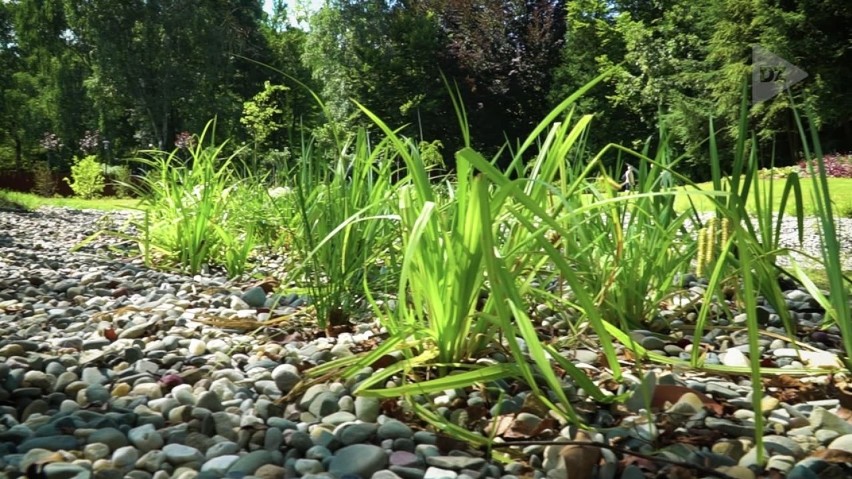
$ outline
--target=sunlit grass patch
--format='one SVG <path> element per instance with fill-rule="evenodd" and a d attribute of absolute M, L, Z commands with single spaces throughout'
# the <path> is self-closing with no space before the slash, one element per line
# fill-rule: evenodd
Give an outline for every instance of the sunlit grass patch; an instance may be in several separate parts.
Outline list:
<path fill-rule="evenodd" d="M 834 210 L 837 216 L 843 218 L 852 218 L 852 178 L 826 178 L 831 192 L 831 200 L 834 204 Z M 818 213 L 817 208 L 811 200 L 813 192 L 813 182 L 806 180 L 800 182 L 804 199 L 803 210 L 806 215 L 813 216 Z M 708 212 L 714 210 L 714 204 L 712 200 L 706 197 L 693 196 L 691 196 L 696 208 L 700 211 Z M 759 180 L 764 190 L 772 183 L 777 191 L 782 191 L 785 179 L 764 179 Z M 692 186 L 680 187 L 686 191 L 712 191 L 713 187 L 712 182 L 704 182 Z M 689 200 L 683 195 L 677 199 L 675 206 L 680 212 L 689 207 Z M 746 205 L 747 212 L 755 212 L 755 201 L 754 196 L 750 196 Z M 773 211 L 777 211 L 780 206 L 780 195 L 773 198 L 772 207 Z M 794 212 L 794 204 L 788 204 L 784 212 L 790 214 Z"/>
<path fill-rule="evenodd" d="M 816 287 L 823 290 L 828 290 L 830 287 L 830 282 L 828 272 L 823 268 L 802 268 L 802 272 L 808 276 L 813 282 Z M 845 270 L 841 273 L 845 276 L 852 278 L 852 270 Z"/>
<path fill-rule="evenodd" d="M 108 211 L 112 210 L 131 209 L 139 205 L 139 199 L 121 199 L 108 197 L 104 197 L 95 199 L 89 199 L 58 197 L 43 197 L 29 193 L 16 192 L 7 190 L 0 190 L 0 206 L 9 207 L 16 207 L 30 210 L 44 206 L 67 207 L 75 209 L 91 209 Z"/>

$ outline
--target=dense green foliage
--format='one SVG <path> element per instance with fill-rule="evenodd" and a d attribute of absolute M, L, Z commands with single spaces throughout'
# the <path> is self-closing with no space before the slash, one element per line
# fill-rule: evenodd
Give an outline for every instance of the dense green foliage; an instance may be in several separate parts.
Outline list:
<path fill-rule="evenodd" d="M 441 75 L 458 87 L 470 120 L 471 143 L 482 151 L 493 152 L 523 136 L 550 108 L 603 71 L 615 66 L 617 71 L 575 105 L 582 113 L 595 114 L 600 127 L 590 132 L 589 147 L 600 148 L 610 142 L 637 146 L 654 134 L 660 121 L 670 133 L 669 149 L 690 155 L 678 169 L 695 177 L 709 177 L 705 143 L 709 135 L 706 118 L 713 116 L 721 146 L 734 142 L 742 77 L 749 76 L 754 45 L 780 56 L 810 75 L 792 90 L 797 103 L 813 106 L 814 120 L 830 152 L 852 150 L 852 95 L 847 94 L 852 74 L 852 4 L 843 0 L 778 1 L 724 0 L 717 2 L 598 0 L 463 1 L 459 0 L 332 0 L 314 12 L 287 9 L 278 1 L 273 12 L 264 12 L 260 0 L 216 0 L 193 5 L 179 0 L 129 1 L 14 0 L 0 3 L 0 167 L 23 169 L 40 159 L 66 172 L 87 131 L 99 134 L 98 148 L 82 153 L 97 154 L 106 165 L 146 148 L 171 149 L 182 132 L 197 133 L 215 116 L 220 134 L 232 138 L 231 148 L 251 143 L 255 156 L 300 150 L 303 139 L 313 135 L 320 144 L 342 144 L 359 126 L 380 134 L 351 100 L 359 101 L 417 141 L 440 141 L 449 167 L 461 143 L 453 133 L 453 107 Z M 776 141 L 776 161 L 791 165 L 803 156 L 786 95 L 749 105 L 749 121 L 758 139 Z M 317 92 L 325 105 L 321 108 L 305 86 Z M 724 170 L 733 162 L 731 157 L 721 159 Z"/>
<path fill-rule="evenodd" d="M 749 350 L 758 351 L 758 295 L 774 308 L 794 336 L 778 277 L 786 274 L 801 283 L 825 310 L 825 325 L 839 328 L 847 357 L 852 351 L 848 277 L 844 277 L 827 174 L 846 169 L 842 161 L 827 161 L 818 146 L 818 128 L 835 149 L 850 147 L 847 83 L 852 67 L 849 44 L 852 8 L 844 1 L 721 0 L 717 2 L 598 0 L 410 0 L 332 0 L 304 20 L 311 28 L 303 30 L 284 23 L 282 2 L 266 17 L 258 1 L 222 0 L 190 4 L 176 0 L 19 0 L 0 3 L 0 156 L 21 168 L 36 160 L 43 172 L 71 168 L 75 192 L 89 198 L 102 189 L 104 169 L 127 184 L 129 170 L 108 168 L 114 159 L 136 156 L 142 171 L 132 188 L 143 211 L 131 233 L 111 232 L 136 241 L 148 265 L 195 273 L 217 267 L 242 280 L 264 254 L 284 257 L 279 283 L 308 293 L 315 323 L 332 331 L 356 314 L 373 315 L 388 333 L 376 348 L 324 363 L 305 376 L 354 378 L 391 352 L 396 361 L 359 379 L 358 394 L 408 399 L 407 407 L 428 422 L 442 422 L 442 431 L 481 445 L 489 439 L 434 410 L 422 396 L 508 379 L 521 384 L 559 418 L 580 423 L 573 398 L 556 371 L 563 371 L 591 399 L 604 403 L 624 400 L 606 393 L 561 353 L 562 341 L 576 341 L 580 334 L 544 341 L 540 336 L 542 305 L 575 331 L 592 330 L 616 382 L 625 379 L 616 346 L 629 349 L 638 361 L 750 376 L 756 431 L 763 430 L 761 375 L 816 373 L 812 368 L 772 370 L 751 354 L 747 368 L 706 364 L 699 345 L 710 314 L 746 313 Z M 676 359 L 643 349 L 627 331 L 668 327 L 660 309 L 681 289 L 696 260 L 707 287 L 699 303 L 675 308 L 672 314 L 697 313 L 691 358 Z M 789 94 L 751 103 L 744 85 L 754 44 L 799 64 L 811 76 Z M 779 242 L 781 218 L 789 205 L 803 234 L 805 192 L 817 218 L 828 294 L 815 286 L 804 269 Z M 807 177 L 789 169 L 778 189 L 758 178 L 759 168 L 798 160 L 807 157 Z M 637 166 L 636 180 L 628 194 L 616 193 L 612 186 L 626 161 Z M 680 210 L 676 198 L 704 197 L 716 218 L 701 219 L 692 200 Z M 789 104 L 804 103 L 810 137 Z M 699 191 L 688 175 L 711 177 L 711 188 Z M 455 171 L 442 175 L 440 151 Z M 757 434 L 758 463 L 764 449 Z M 494 361 L 495 351 L 510 361 Z"/>
<path fill-rule="evenodd" d="M 409 409 L 447 434 L 481 446 L 490 441 L 465 418 L 443 416 L 429 399 L 452 389 L 523 387 L 560 420 L 581 423 L 583 401 L 622 402 L 631 394 L 612 395 L 564 355 L 583 338 L 595 338 L 616 382 L 627 381 L 628 358 L 677 368 L 750 376 L 756 431 L 763 431 L 761 378 L 773 374 L 796 375 L 822 374 L 847 367 L 833 352 L 821 371 L 806 361 L 796 368 L 765 367 L 759 354 L 750 354 L 747 366 L 718 365 L 706 360 L 701 343 L 711 314 L 729 320 L 743 312 L 750 351 L 757 351 L 762 332 L 755 298 L 762 296 L 779 315 L 789 337 L 796 336 L 778 275 L 798 280 L 825 310 L 824 325 L 839 328 L 846 354 L 852 351 L 852 327 L 849 323 L 849 279 L 844 275 L 830 197 L 827 165 L 814 134 L 802 143 L 816 145 L 806 179 L 792 170 L 778 187 L 758 175 L 759 150 L 765 143 L 748 134 L 747 95 L 740 104 L 736 140 L 724 151 L 713 134 L 704 149 L 711 161 L 712 183 L 703 189 L 676 171 L 685 157 L 672 155 L 667 130 L 660 128 L 658 149 L 647 144 L 639 151 L 611 144 L 569 166 L 563 159 L 588 150 L 593 115 L 576 115 L 570 109 L 587 87 L 562 102 L 516 146 L 487 158 L 472 146 L 464 110 L 457 111 L 462 131 L 454 174 L 440 175 L 427 165 L 435 145 L 403 136 L 362 105 L 355 105 L 385 135 L 371 146 L 363 127 L 346 143 L 306 143 L 287 172 L 272 178 L 247 171 L 225 145 L 208 138 L 211 127 L 184 149 L 149 152 L 144 161 L 150 168 L 138 190 L 144 215 L 136 216 L 134 233 L 110 232 L 136 241 L 148 264 L 194 272 L 223 267 L 229 276 L 247 280 L 245 273 L 273 276 L 282 295 L 301 290 L 309 295 L 311 306 L 301 309 L 330 334 L 346 329 L 353 316 L 375 318 L 387 332 L 377 346 L 316 365 L 306 372 L 307 386 L 317 377 L 356 381 L 358 395 L 403 399 Z M 779 243 L 780 225 L 788 204 L 803 236 L 804 205 L 809 203 L 819 228 L 811 233 L 823 238 L 819 260 L 826 270 L 828 294 L 815 286 L 799 259 Z M 689 321 L 696 328 L 690 357 L 675 358 L 647 349 L 628 334 L 638 328 L 666 333 L 672 320 Z M 611 187 L 616 170 L 603 161 L 616 150 L 638 166 L 632 190 L 622 194 Z M 542 337 L 544 319 L 563 321 L 572 332 L 548 339 Z M 694 272 L 707 282 L 704 290 L 685 292 L 684 277 Z M 695 200 L 678 207 L 678 198 L 704 198 L 715 217 L 699 216 Z M 286 257 L 287 264 L 269 271 L 265 264 L 270 255 Z M 731 157 L 733 176 L 722 176 L 720 158 Z M 318 164 L 320 158 L 336 158 L 330 169 Z M 573 380 L 567 388 L 558 371 Z"/>
<path fill-rule="evenodd" d="M 64 178 L 76 195 L 84 199 L 90 199 L 95 198 L 101 195 L 105 187 L 105 181 L 103 173 L 103 166 L 97 161 L 97 157 L 93 155 L 88 155 L 82 158 L 75 157 L 71 166 L 71 179 Z"/>

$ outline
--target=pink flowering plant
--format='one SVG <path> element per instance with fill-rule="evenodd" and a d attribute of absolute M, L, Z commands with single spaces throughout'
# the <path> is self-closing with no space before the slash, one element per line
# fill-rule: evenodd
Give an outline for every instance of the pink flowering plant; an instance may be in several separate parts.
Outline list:
<path fill-rule="evenodd" d="M 63 144 L 61 140 L 55 133 L 49 132 L 45 132 L 42 138 L 39 143 L 42 148 L 48 151 L 57 151 L 62 148 Z"/>
<path fill-rule="evenodd" d="M 177 134 L 175 138 L 175 147 L 182 150 L 185 149 L 190 149 L 194 147 L 195 143 L 195 139 L 191 133 L 187 131 L 184 131 Z"/>
<path fill-rule="evenodd" d="M 88 155 L 96 154 L 99 148 L 101 143 L 101 139 L 100 134 L 97 130 L 93 131 L 87 130 L 84 135 L 79 142 L 79 147 L 82 152 Z"/>
<path fill-rule="evenodd" d="M 823 158 L 823 163 L 826 177 L 833 178 L 852 178 L 852 153 L 840 154 L 842 153 L 827 154 Z M 800 161 L 799 166 L 803 176 L 810 176 L 811 167 L 813 167 L 814 174 L 819 174 L 820 164 L 814 160 L 808 161 Z"/>

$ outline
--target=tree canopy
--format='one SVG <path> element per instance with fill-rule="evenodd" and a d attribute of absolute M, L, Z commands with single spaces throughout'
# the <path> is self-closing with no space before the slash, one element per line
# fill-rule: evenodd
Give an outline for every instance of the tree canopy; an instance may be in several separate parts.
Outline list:
<path fill-rule="evenodd" d="M 612 142 L 635 146 L 653 137 L 661 124 L 672 134 L 672 147 L 687 154 L 689 172 L 701 177 L 706 169 L 700 147 L 708 135 L 708 118 L 721 129 L 720 142 L 738 114 L 743 82 L 750 74 L 757 46 L 806 71 L 809 77 L 792 88 L 794 102 L 810 107 L 828 149 L 852 150 L 852 4 L 845 0 L 721 0 L 717 2 L 606 0 L 329 0 L 318 11 L 288 10 L 281 0 L 267 13 L 259 0 L 15 0 L 0 2 L 0 166 L 21 168 L 43 158 L 64 169 L 85 138 L 100 137 L 100 153 L 120 157 L 148 147 L 171 149 L 180 134 L 199 131 L 214 117 L 220 134 L 251 145 L 260 153 L 293 147 L 309 134 L 324 142 L 372 126 L 356 105 L 356 100 L 412 138 L 444 145 L 444 155 L 451 161 L 460 136 L 447 86 L 461 92 L 475 146 L 489 153 L 527 134 L 552 107 L 605 70 L 616 72 L 580 100 L 577 109 L 596 115 L 588 145 L 594 150 Z M 779 159 L 793 162 L 801 152 L 791 119 L 789 97 L 781 95 L 750 104 L 750 119 L 759 139 L 778 143 Z M 322 109 L 309 89 L 323 101 Z"/>

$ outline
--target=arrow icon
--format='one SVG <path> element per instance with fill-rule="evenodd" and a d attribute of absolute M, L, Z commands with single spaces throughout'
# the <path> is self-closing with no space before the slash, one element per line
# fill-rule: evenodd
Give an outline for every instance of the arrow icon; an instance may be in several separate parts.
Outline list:
<path fill-rule="evenodd" d="M 770 51 L 758 45 L 752 45 L 752 101 L 756 103 L 768 100 L 808 77 L 806 72 Z"/>

